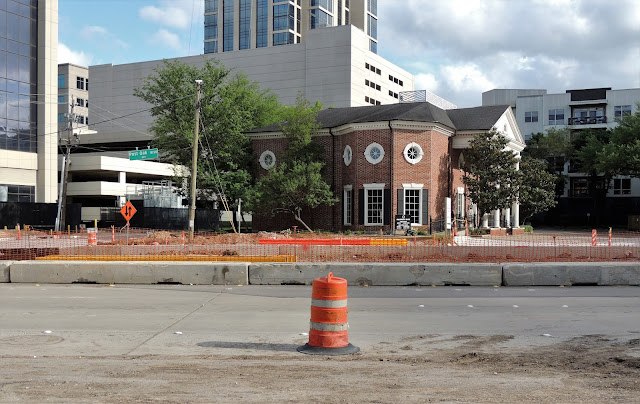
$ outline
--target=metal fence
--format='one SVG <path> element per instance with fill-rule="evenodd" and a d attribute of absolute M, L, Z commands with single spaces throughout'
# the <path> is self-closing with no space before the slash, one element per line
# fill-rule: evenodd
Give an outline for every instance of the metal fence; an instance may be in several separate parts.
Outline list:
<path fill-rule="evenodd" d="M 143 229 L 114 229 L 100 229 L 95 237 L 85 232 L 55 233 L 30 230 L 12 230 L 0 232 L 0 260 L 31 260 L 35 259 L 123 261 L 141 260 L 240 261 L 299 262 L 423 262 L 472 263 L 541 262 L 640 261 L 640 232 L 599 232 L 594 235 L 588 232 L 531 234 L 494 236 L 466 236 L 463 231 L 456 236 L 444 235 L 398 237 L 360 234 L 355 235 L 279 233 L 233 234 L 197 233 L 192 237 L 180 231 L 163 231 Z"/>

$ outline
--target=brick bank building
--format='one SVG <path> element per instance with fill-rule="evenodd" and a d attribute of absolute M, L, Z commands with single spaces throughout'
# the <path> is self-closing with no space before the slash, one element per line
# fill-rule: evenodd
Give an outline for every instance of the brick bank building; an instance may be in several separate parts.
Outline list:
<path fill-rule="evenodd" d="M 430 221 L 445 218 L 445 198 L 450 197 L 452 202 L 452 217 L 463 218 L 475 214 L 473 202 L 468 200 L 462 180 L 461 160 L 474 135 L 496 129 L 509 139 L 508 147 L 518 155 L 526 146 L 511 107 L 503 105 L 446 110 L 425 102 L 344 108 L 329 108 L 318 113 L 320 128 L 313 139 L 325 148 L 325 177 L 339 202 L 331 206 L 322 206 L 311 211 L 302 211 L 302 218 L 311 228 L 335 231 L 393 231 L 395 215 L 404 215 L 411 218 L 412 228 L 428 230 Z M 268 170 L 276 166 L 286 147 L 286 140 L 277 124 L 250 132 L 259 177 L 268 174 Z M 491 227 L 518 225 L 520 208 L 515 203 L 511 208 L 485 215 L 481 224 Z M 289 214 L 273 217 L 253 215 L 254 230 L 280 230 L 299 225 Z"/>

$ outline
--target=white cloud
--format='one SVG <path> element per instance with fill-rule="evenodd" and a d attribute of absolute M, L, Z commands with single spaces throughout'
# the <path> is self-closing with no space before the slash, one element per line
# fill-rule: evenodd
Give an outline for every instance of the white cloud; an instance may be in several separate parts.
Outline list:
<path fill-rule="evenodd" d="M 85 40 L 92 41 L 105 41 L 100 45 L 104 45 L 104 42 L 107 42 L 121 48 L 128 48 L 129 46 L 127 43 L 121 40 L 114 35 L 105 28 L 100 26 L 85 26 L 80 30 L 80 34 Z"/>
<path fill-rule="evenodd" d="M 452 90 L 457 92 L 468 91 L 483 92 L 491 89 L 495 87 L 495 84 L 489 80 L 479 68 L 474 64 L 465 64 L 463 65 L 453 65 L 443 66 L 441 70 L 442 78 Z"/>
<path fill-rule="evenodd" d="M 616 0 L 614 4 L 605 0 L 533 0 L 529 1 L 481 0 L 404 0 L 379 2 L 378 48 L 381 55 L 416 75 L 416 89 L 437 85 L 437 94 L 461 106 L 477 106 L 481 92 L 494 88 L 529 88 L 546 89 L 550 92 L 563 92 L 568 89 L 603 87 L 624 88 L 637 87 L 640 80 L 640 0 Z"/>
<path fill-rule="evenodd" d="M 433 74 L 427 73 L 418 73 L 414 75 L 415 79 L 414 86 L 416 90 L 427 90 L 431 92 L 437 92 L 439 85 L 438 81 Z"/>
<path fill-rule="evenodd" d="M 158 44 L 165 46 L 178 51 L 183 50 L 183 46 L 178 35 L 167 30 L 163 29 L 160 29 L 150 37 L 149 40 L 151 43 Z"/>
<path fill-rule="evenodd" d="M 66 46 L 62 43 L 58 43 L 57 54 L 57 60 L 58 64 L 70 63 L 78 65 L 87 67 L 92 64 L 93 60 L 93 56 L 81 51 L 77 52 L 73 51 Z"/>
<path fill-rule="evenodd" d="M 200 17 L 204 12 L 204 1 L 182 0 L 159 0 L 159 7 L 153 6 L 145 6 L 139 10 L 139 14 L 142 19 L 160 24 L 167 27 L 182 29 L 189 29 L 194 19 L 198 22 Z"/>

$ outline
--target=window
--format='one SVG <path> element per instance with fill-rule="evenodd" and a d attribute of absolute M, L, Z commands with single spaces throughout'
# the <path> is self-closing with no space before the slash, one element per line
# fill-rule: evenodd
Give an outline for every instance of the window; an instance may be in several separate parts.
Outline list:
<path fill-rule="evenodd" d="M 404 150 L 404 156 L 407 162 L 411 164 L 415 164 L 419 162 L 422 158 L 424 154 L 422 149 L 419 144 L 414 142 L 410 142 L 412 143 L 407 144 Z"/>
<path fill-rule="evenodd" d="M 234 0 L 223 0 L 223 52 L 229 51 L 233 51 L 234 49 Z"/>
<path fill-rule="evenodd" d="M 371 38 L 376 39 L 377 39 L 377 18 L 372 15 L 368 15 L 368 18 L 367 33 Z"/>
<path fill-rule="evenodd" d="M 85 100 L 82 98 L 77 98 L 76 103 L 77 106 L 84 107 L 85 105 Z"/>
<path fill-rule="evenodd" d="M 631 194 L 631 180 L 629 179 L 614 179 L 614 183 L 613 192 L 614 195 L 626 195 Z"/>
<path fill-rule="evenodd" d="M 239 9 L 239 22 L 240 26 L 239 33 L 239 49 L 249 49 L 251 45 L 250 35 L 251 15 L 251 0 L 240 0 Z"/>
<path fill-rule="evenodd" d="M 530 112 L 525 112 L 525 122 L 529 123 L 534 122 L 538 122 L 538 111 L 528 111 Z"/>
<path fill-rule="evenodd" d="M 344 225 L 350 226 L 353 222 L 353 191 L 351 185 L 346 185 L 348 186 L 344 186 L 343 193 L 343 204 L 344 214 L 343 212 L 344 220 Z"/>
<path fill-rule="evenodd" d="M 292 33 L 283 32 L 281 33 L 277 33 L 273 34 L 273 46 L 278 45 L 293 44 L 294 42 L 294 34 Z"/>
<path fill-rule="evenodd" d="M 564 125 L 564 109 L 550 109 L 549 112 L 549 125 Z"/>
<path fill-rule="evenodd" d="M 88 92 L 89 88 L 89 80 L 87 77 L 85 80 L 85 90 L 87 90 Z"/>
<path fill-rule="evenodd" d="M 414 186 L 406 184 L 405 188 L 403 190 L 404 194 L 403 203 L 403 214 L 411 218 L 411 224 L 420 225 L 422 224 L 421 211 L 422 213 L 422 184 L 415 184 Z"/>
<path fill-rule="evenodd" d="M 367 11 L 373 14 L 377 14 L 377 0 L 367 0 Z"/>
<path fill-rule="evenodd" d="M 383 147 L 379 144 L 374 142 L 368 145 L 364 153 L 366 160 L 370 163 L 375 165 L 382 161 L 385 153 Z"/>
<path fill-rule="evenodd" d="M 77 77 L 77 89 L 82 89 L 83 91 L 85 87 L 84 84 L 84 78 L 80 77 Z"/>
<path fill-rule="evenodd" d="M 0 184 L 0 202 L 33 202 L 35 198 L 35 186 L 15 185 L 8 185 Z"/>
<path fill-rule="evenodd" d="M 204 28 L 205 40 L 214 39 L 218 39 L 218 14 L 214 14 L 210 15 L 205 15 L 205 26 Z M 206 47 L 206 42 L 205 45 Z"/>
<path fill-rule="evenodd" d="M 288 30 L 295 30 L 295 6 L 288 4 L 283 4 L 281 5 L 273 5 L 273 31 Z"/>
<path fill-rule="evenodd" d="M 58 104 L 65 104 L 66 102 L 66 96 L 64 95 L 59 95 L 58 98 Z"/>
<path fill-rule="evenodd" d="M 350 146 L 348 145 L 346 145 L 343 154 L 343 159 L 346 166 L 348 166 L 351 164 L 352 160 L 352 150 Z"/>
<path fill-rule="evenodd" d="M 384 184 L 364 184 L 365 198 L 365 210 L 365 226 L 376 226 L 383 225 L 384 221 Z"/>
<path fill-rule="evenodd" d="M 260 164 L 263 169 L 268 170 L 274 167 L 276 163 L 276 158 L 273 152 L 272 152 L 268 150 L 262 153 L 259 159 Z"/>
<path fill-rule="evenodd" d="M 268 4 L 268 0 L 257 0 L 256 21 L 256 47 L 259 48 L 268 46 L 268 13 L 269 9 Z"/>
<path fill-rule="evenodd" d="M 389 90 L 389 96 L 391 96 L 397 99 L 399 98 L 399 97 L 398 93 L 392 92 L 394 91 Z"/>
<path fill-rule="evenodd" d="M 218 0 L 205 0 L 205 13 L 216 12 L 218 12 Z"/>
<path fill-rule="evenodd" d="M 59 74 L 58 77 L 58 88 L 64 88 L 65 86 L 65 75 L 63 74 Z"/>
<path fill-rule="evenodd" d="M 63 113 L 59 113 L 58 116 L 58 123 L 66 123 L 66 114 Z"/>
<path fill-rule="evenodd" d="M 615 118 L 620 118 L 626 115 L 631 115 L 631 105 L 623 105 L 621 106 L 615 106 L 614 109 L 614 114 Z"/>
<path fill-rule="evenodd" d="M 571 184 L 570 193 L 572 197 L 586 197 L 589 195 L 588 184 L 588 178 L 571 178 Z"/>
<path fill-rule="evenodd" d="M 596 124 L 606 123 L 606 117 L 604 114 L 604 107 L 584 107 L 582 108 L 577 108 L 573 109 L 573 118 L 571 118 L 569 124 L 573 125 L 577 125 Z"/>
<path fill-rule="evenodd" d="M 204 43 L 204 53 L 218 53 L 218 42 L 216 41 L 209 41 Z"/>

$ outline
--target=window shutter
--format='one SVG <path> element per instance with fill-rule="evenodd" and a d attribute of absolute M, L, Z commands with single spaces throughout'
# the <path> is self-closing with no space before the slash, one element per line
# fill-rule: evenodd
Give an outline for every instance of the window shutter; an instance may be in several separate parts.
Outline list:
<path fill-rule="evenodd" d="M 422 192 L 422 225 L 427 225 L 429 222 L 429 206 L 428 193 L 428 189 L 423 189 Z"/>
<path fill-rule="evenodd" d="M 383 191 L 384 211 L 383 224 L 386 225 L 390 225 L 391 223 L 392 210 L 391 197 L 391 189 L 384 189 Z"/>
<path fill-rule="evenodd" d="M 401 216 L 404 212 L 404 189 L 398 189 L 397 192 L 397 214 Z"/>
<path fill-rule="evenodd" d="M 364 189 L 360 189 L 358 193 L 358 224 L 363 225 L 364 225 L 365 215 L 365 204 Z"/>
<path fill-rule="evenodd" d="M 355 194 L 354 190 L 352 190 L 348 192 L 350 192 L 351 202 L 351 213 L 350 211 L 351 217 L 351 223 L 353 224 L 357 223 L 355 221 L 355 203 L 354 194 Z"/>

